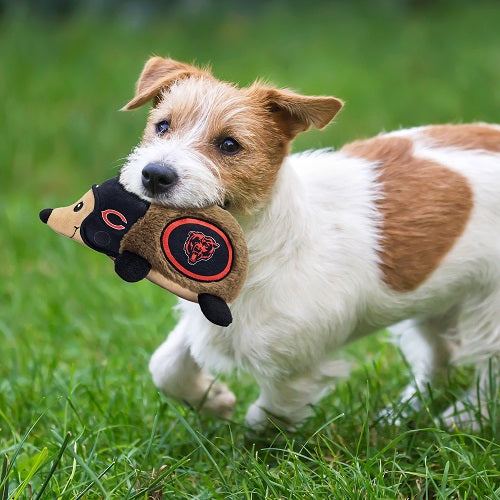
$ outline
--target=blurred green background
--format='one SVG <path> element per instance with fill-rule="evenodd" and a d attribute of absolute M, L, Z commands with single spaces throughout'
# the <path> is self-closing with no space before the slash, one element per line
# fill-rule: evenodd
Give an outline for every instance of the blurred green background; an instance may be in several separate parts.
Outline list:
<path fill-rule="evenodd" d="M 108 445 L 141 446 L 145 427 L 149 431 L 159 401 L 146 369 L 148 357 L 174 323 L 173 298 L 150 283 L 124 285 L 104 258 L 54 234 L 37 220 L 40 208 L 70 204 L 93 183 L 114 176 L 140 137 L 148 109 L 125 113 L 117 111 L 132 95 L 135 82 L 146 59 L 153 54 L 211 66 L 217 77 L 248 86 L 256 77 L 309 94 L 334 95 L 346 100 L 346 107 L 326 131 L 305 133 L 295 141 L 294 150 L 333 146 L 395 128 L 445 122 L 500 121 L 500 7 L 498 1 L 413 1 L 381 0 L 354 2 L 328 1 L 170 1 L 71 1 L 7 2 L 0 2 L 0 451 L 11 455 L 22 435 L 43 410 L 47 412 L 22 449 L 28 457 L 52 442 L 51 454 L 59 445 L 50 432 L 65 433 L 68 429 L 84 443 L 92 437 L 91 429 L 115 426 Z M 371 385 L 388 375 L 395 395 L 408 376 L 394 348 L 368 339 L 350 351 L 364 369 L 377 359 L 377 375 L 370 375 Z M 235 388 L 240 401 L 235 420 L 242 421 L 246 405 L 257 395 L 250 380 L 242 378 Z M 182 443 L 175 440 L 161 450 L 166 456 L 184 450 Z M 107 460 L 112 454 L 105 446 L 93 454 Z M 367 375 L 362 371 L 358 380 L 363 386 Z M 79 480 L 83 486 L 88 482 L 84 471 Z M 399 365 L 396 376 L 388 361 Z M 146 464 L 151 445 L 141 459 Z"/>

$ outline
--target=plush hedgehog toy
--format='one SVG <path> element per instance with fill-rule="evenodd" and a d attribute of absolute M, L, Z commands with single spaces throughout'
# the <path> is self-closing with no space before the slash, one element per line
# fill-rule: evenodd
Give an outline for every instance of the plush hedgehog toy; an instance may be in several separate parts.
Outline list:
<path fill-rule="evenodd" d="M 228 212 L 217 206 L 201 209 L 174 209 L 152 204 L 125 190 L 116 177 L 93 187 L 75 205 L 53 209 L 45 209 L 40 212 L 40 219 L 57 232 L 75 240 L 114 259 L 116 273 L 127 282 L 135 282 L 145 278 L 183 298 L 198 303 L 204 315 L 212 322 L 221 326 L 228 326 L 233 320 L 227 302 L 232 302 L 238 295 L 246 277 L 248 265 L 248 253 L 242 230 L 236 221 Z"/>

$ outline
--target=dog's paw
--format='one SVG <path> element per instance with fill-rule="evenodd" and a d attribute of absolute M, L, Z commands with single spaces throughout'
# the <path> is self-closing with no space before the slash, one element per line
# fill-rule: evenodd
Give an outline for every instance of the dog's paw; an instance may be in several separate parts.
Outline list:
<path fill-rule="evenodd" d="M 258 433 L 263 432 L 269 427 L 269 422 L 267 413 L 259 406 L 255 403 L 249 407 L 245 419 L 245 424 L 253 431 Z"/>
<path fill-rule="evenodd" d="M 227 386 L 219 382 L 213 382 L 210 387 L 207 394 L 198 406 L 199 411 L 202 413 L 213 415 L 223 419 L 230 419 L 233 413 L 236 402 L 236 397 L 227 387 Z"/>
<path fill-rule="evenodd" d="M 257 434 L 268 434 L 270 431 L 274 433 L 279 429 L 292 432 L 296 430 L 296 425 L 292 422 L 284 417 L 275 415 L 263 408 L 256 402 L 251 405 L 248 410 L 246 415 L 245 422 L 246 426 L 253 432 Z"/>

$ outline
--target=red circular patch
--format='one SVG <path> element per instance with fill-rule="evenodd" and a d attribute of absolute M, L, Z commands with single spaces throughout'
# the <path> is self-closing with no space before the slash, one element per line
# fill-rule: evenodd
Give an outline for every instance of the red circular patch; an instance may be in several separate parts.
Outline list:
<path fill-rule="evenodd" d="M 219 281 L 226 277 L 231 269 L 233 261 L 233 250 L 230 240 L 223 230 L 211 223 L 203 220 L 191 217 L 186 217 L 174 221 L 168 224 L 164 229 L 161 236 L 161 247 L 168 261 L 182 274 L 194 280 L 206 282 Z"/>

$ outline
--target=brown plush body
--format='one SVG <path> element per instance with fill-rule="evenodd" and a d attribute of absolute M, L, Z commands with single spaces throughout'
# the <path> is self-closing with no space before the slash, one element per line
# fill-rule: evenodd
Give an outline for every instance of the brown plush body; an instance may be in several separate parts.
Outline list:
<path fill-rule="evenodd" d="M 218 296 L 226 302 L 232 302 L 238 295 L 243 285 L 247 272 L 247 249 L 243 237 L 234 237 L 242 231 L 237 222 L 228 212 L 216 206 L 201 210 L 188 210 L 172 209 L 152 204 L 145 215 L 135 223 L 133 227 L 124 235 L 120 247 L 120 253 L 128 251 L 141 256 L 151 263 L 152 268 L 147 277 L 151 281 L 185 299 L 198 302 L 198 295 L 203 293 Z M 227 233 L 233 235 L 232 240 L 234 256 L 231 272 L 222 280 L 206 282 L 196 281 L 179 273 L 165 257 L 161 244 L 161 235 L 167 223 L 174 220 L 193 216 L 209 221 L 221 228 Z"/>
<path fill-rule="evenodd" d="M 94 185 L 75 205 L 54 209 L 45 209 L 40 212 L 40 219 L 57 232 L 77 241 L 114 259 L 116 272 L 124 280 L 134 282 L 145 278 L 183 298 L 200 304 L 201 310 L 210 321 L 221 326 L 228 326 L 233 319 L 226 302 L 232 302 L 238 295 L 246 278 L 248 266 L 248 253 L 242 230 L 237 222 L 228 212 L 217 206 L 201 209 L 172 209 L 164 206 L 154 205 L 125 190 L 115 178 L 98 185 Z"/>

